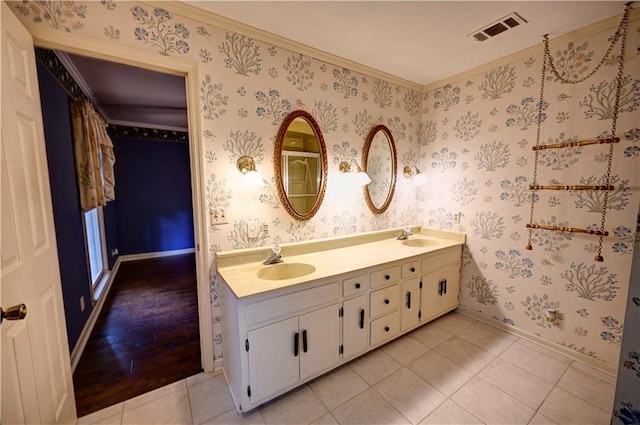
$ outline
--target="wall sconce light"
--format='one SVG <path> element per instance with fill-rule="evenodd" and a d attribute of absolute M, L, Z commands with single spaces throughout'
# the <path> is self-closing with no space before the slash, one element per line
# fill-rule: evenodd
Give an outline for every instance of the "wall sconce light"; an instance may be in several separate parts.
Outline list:
<path fill-rule="evenodd" d="M 241 156 L 237 161 L 237 167 L 240 172 L 244 175 L 242 184 L 246 187 L 255 188 L 260 188 L 265 186 L 265 182 L 260 173 L 256 170 L 255 166 L 255 162 L 253 158 L 248 156 Z"/>
<path fill-rule="evenodd" d="M 345 173 L 353 174 L 353 180 L 360 186 L 368 185 L 371 181 L 371 179 L 366 172 L 364 172 L 358 164 L 353 159 L 350 165 L 347 161 L 342 161 L 339 165 L 339 172 L 347 174 Z"/>
<path fill-rule="evenodd" d="M 428 177 L 424 174 L 415 166 L 404 166 L 403 173 L 404 177 L 411 180 L 414 186 L 421 186 L 427 184 L 429 181 Z"/>

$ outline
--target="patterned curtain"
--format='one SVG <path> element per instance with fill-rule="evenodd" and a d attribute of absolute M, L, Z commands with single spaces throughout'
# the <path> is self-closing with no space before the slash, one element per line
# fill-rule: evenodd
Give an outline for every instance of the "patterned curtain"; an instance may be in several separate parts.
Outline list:
<path fill-rule="evenodd" d="M 115 183 L 113 166 L 115 162 L 112 142 L 106 131 L 106 122 L 95 110 L 92 104 L 86 98 L 71 101 L 71 111 L 74 139 L 74 148 L 82 211 L 88 211 L 99 206 L 105 206 L 107 201 L 115 200 L 114 187 Z"/>

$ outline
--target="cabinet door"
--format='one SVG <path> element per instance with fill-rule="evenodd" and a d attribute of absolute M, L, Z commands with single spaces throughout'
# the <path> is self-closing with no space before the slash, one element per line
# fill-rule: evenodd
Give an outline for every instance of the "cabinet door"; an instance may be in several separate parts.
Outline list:
<path fill-rule="evenodd" d="M 342 321 L 343 336 L 342 340 L 343 348 L 343 358 L 348 358 L 363 351 L 367 348 L 368 310 L 368 297 L 365 293 L 364 295 L 343 302 L 343 316 Z"/>
<path fill-rule="evenodd" d="M 300 355 L 294 348 L 295 336 L 298 332 L 298 316 L 248 332 L 249 348 L 249 368 L 252 405 L 257 402 L 288 386 L 295 384 L 299 379 L 299 361 Z"/>
<path fill-rule="evenodd" d="M 439 316 L 445 312 L 453 309 L 458 306 L 458 297 L 460 289 L 460 265 L 456 264 L 442 270 L 427 274 L 422 276 L 422 282 L 423 286 L 421 303 L 422 315 L 421 321 L 428 321 Z"/>
<path fill-rule="evenodd" d="M 457 307 L 459 303 L 460 279 L 460 265 L 454 265 L 440 272 L 441 277 L 444 281 L 444 290 L 441 299 L 440 311 L 443 312 L 451 310 Z"/>
<path fill-rule="evenodd" d="M 422 276 L 421 314 L 421 321 L 423 322 L 428 321 L 439 315 L 441 300 L 442 277 L 438 271 L 433 273 L 427 274 Z"/>
<path fill-rule="evenodd" d="M 300 348 L 300 379 L 304 379 L 316 373 L 326 369 L 339 362 L 339 313 L 338 304 L 334 304 L 324 308 L 299 316 Z"/>
<path fill-rule="evenodd" d="M 420 278 L 415 278 L 402 282 L 401 299 L 401 329 L 404 331 L 413 327 L 419 323 L 421 303 Z"/>

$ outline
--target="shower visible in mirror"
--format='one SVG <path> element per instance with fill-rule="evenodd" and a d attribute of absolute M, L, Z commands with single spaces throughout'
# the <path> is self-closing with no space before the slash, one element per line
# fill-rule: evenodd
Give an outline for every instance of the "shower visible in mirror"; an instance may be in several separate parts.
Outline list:
<path fill-rule="evenodd" d="M 286 117 L 279 130 L 274 151 L 274 165 L 278 191 L 282 204 L 291 216 L 299 220 L 306 220 L 312 217 L 317 212 L 324 196 L 327 168 L 326 150 L 321 132 L 317 124 L 311 115 L 304 111 L 299 110 L 293 112 Z"/>

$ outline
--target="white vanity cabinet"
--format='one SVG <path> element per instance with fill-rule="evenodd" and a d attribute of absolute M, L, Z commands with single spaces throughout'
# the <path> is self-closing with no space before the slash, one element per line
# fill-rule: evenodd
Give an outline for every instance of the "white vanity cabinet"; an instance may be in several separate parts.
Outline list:
<path fill-rule="evenodd" d="M 338 282 L 326 281 L 289 291 L 261 294 L 239 299 L 224 282 L 220 287 L 225 325 L 223 332 L 225 344 L 225 372 L 238 411 L 247 411 L 311 378 L 336 367 L 340 360 L 340 298 Z"/>
<path fill-rule="evenodd" d="M 452 239 L 437 239 L 434 248 L 416 242 L 404 245 L 387 231 L 378 233 L 385 236 L 384 240 L 375 241 L 362 237 L 362 243 L 352 247 L 340 240 L 335 242 L 335 252 L 320 242 L 317 257 L 296 246 L 299 257 L 283 251 L 284 264 L 308 263 L 314 266 L 307 278 L 280 278 L 282 282 L 259 278 L 261 270 L 279 265 L 262 265 L 264 252 L 251 251 L 219 255 L 218 260 L 224 370 L 238 412 L 247 412 L 272 399 L 411 330 L 455 308 L 459 304 L 461 249 L 465 237 L 448 234 Z"/>
<path fill-rule="evenodd" d="M 343 279 L 342 283 L 344 299 L 341 312 L 342 318 L 342 341 L 341 350 L 344 360 L 366 351 L 368 347 L 368 335 L 369 301 L 368 297 L 369 289 L 369 275 L 365 273 L 356 276 Z"/>
<path fill-rule="evenodd" d="M 308 313 L 253 330 L 248 332 L 249 349 L 248 354 L 250 378 L 249 395 L 253 404 L 308 377 L 331 367 L 339 361 L 338 342 L 338 305 L 334 304 Z"/>
<path fill-rule="evenodd" d="M 422 321 L 428 321 L 456 308 L 459 302 L 458 300 L 460 288 L 460 265 L 455 265 L 446 268 L 440 271 L 430 273 L 422 276 L 422 298 L 421 307 Z"/>
<path fill-rule="evenodd" d="M 401 315 L 402 331 L 410 330 L 419 324 L 421 315 L 421 283 L 420 276 L 403 281 L 401 287 L 401 294 L 402 310 Z"/>
<path fill-rule="evenodd" d="M 372 271 L 370 276 L 371 280 L 370 307 L 370 346 L 375 347 L 393 338 L 399 334 L 400 330 L 400 283 L 401 269 L 399 265 L 393 265 Z"/>
<path fill-rule="evenodd" d="M 452 247 L 402 264 L 402 276 L 403 280 L 401 286 L 402 308 L 401 315 L 403 332 L 408 331 L 416 327 L 421 323 L 426 322 L 456 308 L 459 302 L 461 255 L 461 247 Z"/>
<path fill-rule="evenodd" d="M 420 321 L 420 317 L 421 283 L 420 279 L 421 269 L 421 258 L 419 257 L 402 263 L 401 268 L 401 276 L 402 280 L 401 287 L 401 302 L 402 306 L 401 313 L 401 327 L 402 331 L 408 330 L 418 325 Z"/>
<path fill-rule="evenodd" d="M 461 247 L 454 247 L 437 255 L 429 256 L 422 259 L 421 263 L 423 274 L 421 278 L 422 286 L 421 311 L 421 321 L 428 321 L 456 308 L 459 303 L 460 281 L 461 253 Z"/>

